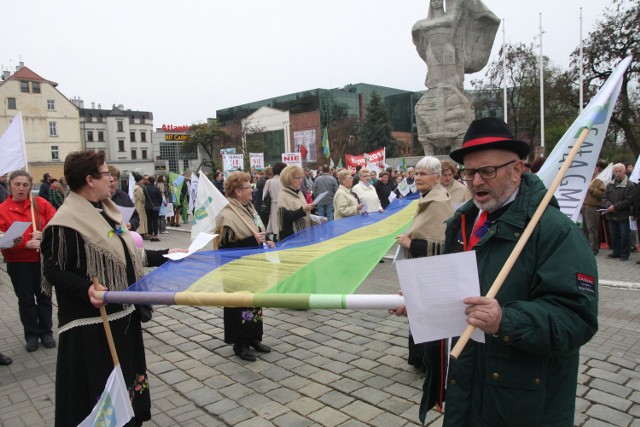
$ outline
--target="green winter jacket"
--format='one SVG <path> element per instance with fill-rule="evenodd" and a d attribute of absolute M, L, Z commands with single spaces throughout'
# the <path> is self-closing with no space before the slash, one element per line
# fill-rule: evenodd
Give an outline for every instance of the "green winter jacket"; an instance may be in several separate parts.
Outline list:
<path fill-rule="evenodd" d="M 582 232 L 560 210 L 554 197 L 496 297 L 502 307 L 502 321 L 497 335 L 485 335 L 485 345 L 470 341 L 457 360 L 451 360 L 447 383 L 444 427 L 475 426 L 573 426 L 580 348 L 597 332 L 597 267 L 594 256 Z M 534 174 L 523 174 L 518 196 L 475 246 L 482 295 L 486 294 L 545 194 L 546 188 Z M 462 251 L 460 228 L 465 216 L 467 227 L 472 226 L 478 210 L 471 200 L 460 208 L 447 223 L 445 253 Z"/>

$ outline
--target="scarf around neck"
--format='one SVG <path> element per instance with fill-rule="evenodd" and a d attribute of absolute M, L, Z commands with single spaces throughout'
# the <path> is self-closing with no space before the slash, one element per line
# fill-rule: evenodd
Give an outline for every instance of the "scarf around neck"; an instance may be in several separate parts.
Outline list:
<path fill-rule="evenodd" d="M 295 190 L 287 187 L 282 189 L 278 201 L 279 223 L 282 230 L 283 219 L 284 221 L 282 208 L 283 208 L 289 211 L 295 211 L 303 207 L 307 204 L 306 200 L 300 190 Z M 293 228 L 294 233 L 309 227 L 311 226 L 310 212 L 305 212 L 304 216 L 294 221 Z"/>
<path fill-rule="evenodd" d="M 228 197 L 229 204 L 222 209 L 216 220 L 216 234 L 222 234 L 224 227 L 228 227 L 234 232 L 236 240 L 241 240 L 255 235 L 256 233 L 265 231 L 265 228 L 251 201 L 246 206 L 234 198 Z M 250 230 L 247 226 L 247 224 L 251 226 Z"/>
<path fill-rule="evenodd" d="M 115 230 L 91 202 L 78 194 L 71 192 L 53 218 L 44 229 L 54 226 L 59 226 L 57 238 L 58 246 L 51 252 L 57 255 L 56 265 L 63 270 L 67 268 L 67 248 L 74 242 L 66 242 L 64 227 L 72 229 L 78 233 L 84 241 L 84 248 L 86 255 L 87 279 L 91 280 L 93 276 L 97 276 L 99 282 L 111 290 L 125 290 L 130 284 L 127 278 L 127 258 L 125 254 L 125 247 L 133 264 L 136 280 L 143 276 L 146 259 L 143 249 L 136 248 L 133 238 L 127 229 L 117 205 L 109 199 L 102 201 L 101 208 L 104 214 L 118 225 Z M 42 275 L 42 289 L 50 295 L 52 286 Z M 122 231 L 118 238 L 117 228 Z"/>

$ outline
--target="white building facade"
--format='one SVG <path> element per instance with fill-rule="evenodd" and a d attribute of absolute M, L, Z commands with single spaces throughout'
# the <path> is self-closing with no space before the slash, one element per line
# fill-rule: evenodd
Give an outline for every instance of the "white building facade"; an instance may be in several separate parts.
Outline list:
<path fill-rule="evenodd" d="M 123 105 L 114 106 L 110 109 L 102 109 L 99 103 L 97 109 L 92 102 L 91 108 L 84 108 L 84 102 L 80 99 L 71 99 L 79 108 L 79 116 L 80 130 L 83 146 L 88 149 L 105 151 L 107 163 L 116 166 L 121 172 L 138 171 L 143 174 L 154 174 L 154 169 L 152 141 L 153 123 L 153 116 L 152 112 L 125 109 Z"/>
<path fill-rule="evenodd" d="M 20 112 L 22 113 L 27 159 L 29 165 L 28 169 L 34 178 L 34 183 L 38 182 L 44 173 L 50 173 L 53 177 L 58 178 L 63 175 L 64 160 L 67 154 L 82 148 L 80 132 L 78 108 L 57 89 L 57 83 L 43 78 L 28 68 L 21 62 L 14 73 L 7 71 L 3 72 L 0 84 L 0 98 L 2 105 L 0 112 L 0 135 L 7 129 L 12 119 Z"/>

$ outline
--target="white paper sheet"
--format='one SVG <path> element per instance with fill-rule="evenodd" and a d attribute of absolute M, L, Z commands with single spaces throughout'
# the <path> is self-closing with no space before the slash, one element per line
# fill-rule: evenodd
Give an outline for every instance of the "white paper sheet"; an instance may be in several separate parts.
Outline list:
<path fill-rule="evenodd" d="M 392 191 L 389 196 L 388 199 L 391 204 L 397 197 L 396 193 Z"/>
<path fill-rule="evenodd" d="M 415 342 L 419 343 L 452 337 L 460 336 L 467 326 L 465 311 L 464 298 L 481 295 L 476 262 L 475 251 L 405 260 L 399 260 L 395 263 L 401 288 L 403 292 L 412 334 Z M 471 338 L 478 342 L 484 342 L 484 333 L 477 328 Z"/>
<path fill-rule="evenodd" d="M 0 248 L 4 249 L 14 247 L 14 239 L 21 237 L 31 224 L 31 222 L 13 222 L 6 232 L 0 238 Z"/>
<path fill-rule="evenodd" d="M 329 191 L 324 191 L 326 192 L 321 193 L 313 200 L 312 205 L 316 205 L 325 197 L 328 192 Z"/>
<path fill-rule="evenodd" d="M 198 234 L 189 247 L 187 253 L 180 252 L 180 253 L 165 254 L 163 256 L 172 260 L 175 261 L 183 259 L 189 256 L 198 250 L 202 248 L 214 239 L 219 234 L 211 234 L 202 232 Z"/>
<path fill-rule="evenodd" d="M 117 206 L 121 213 L 123 217 L 123 219 L 125 223 L 129 223 L 134 211 L 135 211 L 135 207 L 125 207 L 117 205 Z"/>

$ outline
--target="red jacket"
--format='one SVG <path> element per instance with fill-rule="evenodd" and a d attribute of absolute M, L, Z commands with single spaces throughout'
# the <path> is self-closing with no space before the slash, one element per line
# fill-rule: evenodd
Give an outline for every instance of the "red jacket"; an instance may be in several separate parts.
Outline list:
<path fill-rule="evenodd" d="M 21 203 L 14 202 L 12 194 L 4 202 L 0 204 L 0 231 L 5 232 L 15 221 L 26 222 L 32 222 L 31 209 L 31 201 L 28 199 Z M 31 235 L 34 228 L 30 225 L 23 235 L 23 240 L 21 244 L 8 249 L 2 249 L 2 253 L 6 262 L 40 262 L 40 252 L 26 248 L 27 241 L 31 239 Z M 37 207 L 36 220 L 36 226 L 40 232 L 57 212 L 54 207 L 45 199 L 35 195 L 35 203 Z"/>

